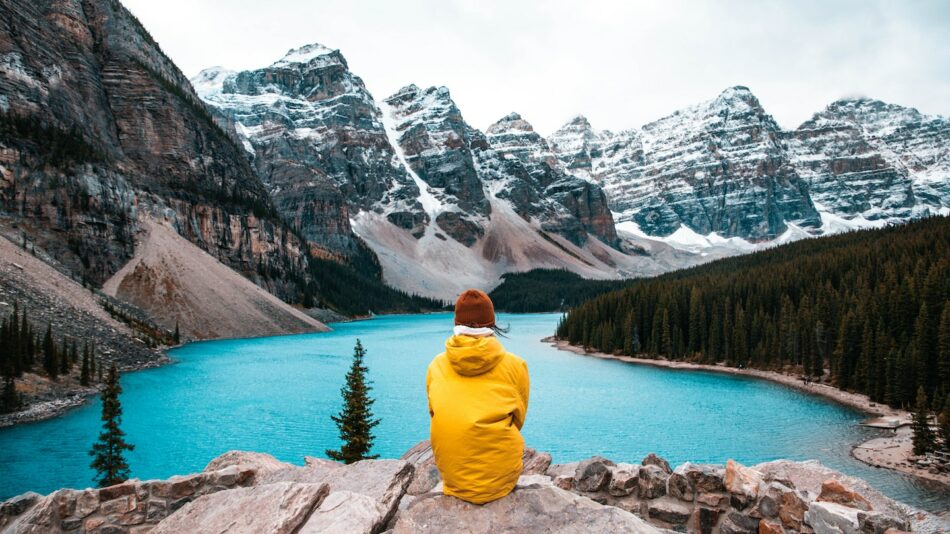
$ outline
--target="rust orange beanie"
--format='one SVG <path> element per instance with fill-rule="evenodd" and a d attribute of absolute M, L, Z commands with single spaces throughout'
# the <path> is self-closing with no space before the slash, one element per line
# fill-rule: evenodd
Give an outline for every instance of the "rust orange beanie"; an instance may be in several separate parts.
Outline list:
<path fill-rule="evenodd" d="M 463 292 L 459 297 L 455 305 L 455 324 L 478 328 L 490 327 L 495 325 L 495 317 L 493 303 L 489 297 L 485 292 L 475 289 L 470 289 Z"/>

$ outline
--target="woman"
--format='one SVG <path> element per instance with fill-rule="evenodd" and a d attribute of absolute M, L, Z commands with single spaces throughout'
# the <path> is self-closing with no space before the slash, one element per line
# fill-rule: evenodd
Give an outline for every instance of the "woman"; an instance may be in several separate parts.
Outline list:
<path fill-rule="evenodd" d="M 496 326 L 493 304 L 484 292 L 472 289 L 463 292 L 456 303 L 454 335 L 446 341 L 445 350 L 430 363 L 426 381 L 431 421 L 431 440 L 435 461 L 443 481 L 444 493 L 475 504 L 482 504 L 501 498 L 512 491 L 521 472 L 524 443 L 520 430 L 524 423 L 529 397 L 529 377 L 526 363 L 520 358 L 506 351 L 494 334 L 502 331 Z"/>

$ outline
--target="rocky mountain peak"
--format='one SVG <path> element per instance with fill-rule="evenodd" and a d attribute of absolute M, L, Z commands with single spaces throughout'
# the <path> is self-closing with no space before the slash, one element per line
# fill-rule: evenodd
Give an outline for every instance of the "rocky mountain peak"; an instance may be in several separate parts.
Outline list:
<path fill-rule="evenodd" d="M 330 48 L 318 43 L 313 43 L 289 50 L 281 59 L 270 65 L 271 68 L 290 67 L 301 65 L 310 65 L 316 62 L 320 66 L 337 63 L 347 67 L 346 62 L 339 50 Z"/>
<path fill-rule="evenodd" d="M 223 87 L 225 80 L 237 72 L 220 66 L 214 66 L 202 70 L 190 80 L 195 91 L 199 96 L 203 98 L 207 95 L 214 93 L 220 93 Z"/>
<path fill-rule="evenodd" d="M 534 133 L 533 127 L 530 123 L 523 119 L 521 115 L 515 112 L 512 112 L 498 120 L 488 128 L 486 132 L 490 135 L 517 132 Z"/>

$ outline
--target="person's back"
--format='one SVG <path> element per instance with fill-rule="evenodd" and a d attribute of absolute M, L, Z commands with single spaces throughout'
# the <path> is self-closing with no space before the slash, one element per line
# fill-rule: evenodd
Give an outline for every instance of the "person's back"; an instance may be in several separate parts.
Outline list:
<path fill-rule="evenodd" d="M 507 352 L 494 335 L 495 319 L 491 302 L 483 292 L 470 290 L 463 293 L 456 305 L 456 333 L 446 341 L 446 351 L 438 355 L 429 365 L 426 382 L 431 420 L 431 439 L 434 457 L 443 480 L 444 493 L 477 504 L 485 503 L 505 496 L 513 489 L 521 472 L 524 443 L 520 430 L 524 423 L 529 394 L 528 368 L 523 360 Z"/>

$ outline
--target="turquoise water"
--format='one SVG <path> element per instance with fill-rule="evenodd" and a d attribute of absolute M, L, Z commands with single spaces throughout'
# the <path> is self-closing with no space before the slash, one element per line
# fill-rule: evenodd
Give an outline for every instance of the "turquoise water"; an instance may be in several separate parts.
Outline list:
<path fill-rule="evenodd" d="M 426 365 L 441 348 L 452 324 L 449 314 L 417 316 L 392 316 L 336 325 L 331 333 L 194 343 L 172 351 L 177 364 L 123 375 L 123 427 L 136 448 L 128 457 L 135 478 L 161 478 L 200 470 L 214 457 L 232 448 L 268 452 L 283 460 L 301 464 L 305 455 L 323 456 L 325 449 L 339 446 L 330 416 L 340 409 L 339 393 L 357 337 L 365 344 L 379 418 L 375 453 L 395 458 L 429 434 L 424 381 Z M 531 402 L 524 431 L 528 445 L 551 452 L 557 462 L 574 461 L 597 454 L 617 460 L 635 461 L 654 451 L 674 464 L 689 461 L 722 463 L 730 457 L 747 464 L 780 458 L 801 459 L 816 458 L 830 466 L 865 479 L 894 498 L 934 510 L 950 507 L 950 493 L 922 485 L 898 474 L 866 466 L 848 456 L 850 446 L 875 432 L 858 426 L 862 414 L 768 382 L 714 373 L 674 371 L 585 357 L 553 349 L 539 340 L 553 332 L 558 315 L 502 315 L 501 324 L 510 323 L 511 333 L 504 345 L 528 361 L 532 382 Z M 97 400 L 56 419 L 0 430 L 0 499 L 29 490 L 44 493 L 62 487 L 88 487 L 92 478 L 87 451 L 98 434 L 100 406 Z"/>

